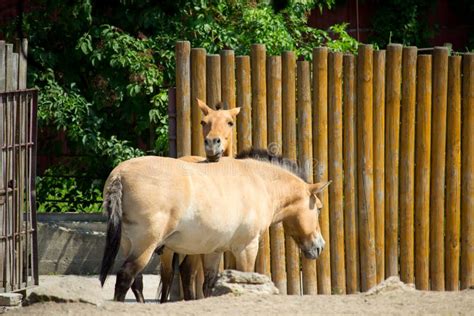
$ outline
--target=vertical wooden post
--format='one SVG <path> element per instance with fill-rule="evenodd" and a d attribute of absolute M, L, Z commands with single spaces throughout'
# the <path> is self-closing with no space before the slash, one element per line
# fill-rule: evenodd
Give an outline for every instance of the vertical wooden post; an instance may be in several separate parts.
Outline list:
<path fill-rule="evenodd" d="M 268 149 L 271 154 L 277 155 L 281 155 L 282 151 L 282 80 L 281 56 L 269 56 L 267 59 L 267 86 L 268 92 L 267 96 L 268 116 Z M 285 266 L 285 247 L 284 232 L 282 223 L 278 223 L 270 227 L 271 261 L 271 269 L 272 281 L 279 290 L 280 294 L 287 294 L 287 284 Z"/>
<path fill-rule="evenodd" d="M 461 189 L 461 56 L 449 56 L 448 69 L 448 92 L 447 115 L 447 145 L 446 168 L 446 235 L 445 239 L 446 257 L 446 290 L 459 290 L 460 225 Z"/>
<path fill-rule="evenodd" d="M 6 58 L 5 64 L 6 68 L 5 75 L 5 81 L 6 91 L 13 91 L 17 89 L 17 71 L 16 73 L 17 67 L 17 62 L 15 62 L 15 53 L 13 53 L 13 44 L 6 44 L 6 54 L 5 58 Z"/>
<path fill-rule="evenodd" d="M 0 41 L 0 92 L 2 92 L 6 91 L 6 45 L 5 41 L 1 40 Z"/>
<path fill-rule="evenodd" d="M 250 60 L 249 56 L 238 56 L 236 59 L 237 94 L 237 106 L 242 109 L 237 117 L 237 136 L 238 152 L 252 148 L 252 139 L 251 122 L 252 118 L 251 107 L 251 91 L 250 68 Z"/>
<path fill-rule="evenodd" d="M 190 74 L 191 71 L 190 66 L 190 51 L 191 49 L 190 42 L 186 41 L 178 41 L 176 44 L 176 101 L 177 123 L 177 157 L 185 156 L 191 154 L 191 107 Z"/>
<path fill-rule="evenodd" d="M 373 85 L 374 129 L 374 146 L 373 150 L 374 170 L 374 204 L 375 226 L 376 269 L 376 283 L 382 282 L 385 278 L 385 186 L 385 162 L 384 158 L 385 152 L 385 68 L 386 54 L 384 49 L 379 51 L 374 51 L 373 58 Z"/>
<path fill-rule="evenodd" d="M 221 70 L 222 92 L 222 100 L 224 104 L 228 109 L 235 108 L 236 104 L 236 97 L 235 74 L 235 59 L 233 50 L 221 50 L 221 62 L 222 66 Z M 233 133 L 232 144 L 233 145 L 232 152 L 235 156 L 237 149 L 237 133 Z"/>
<path fill-rule="evenodd" d="M 366 291 L 375 285 L 376 279 L 375 238 L 374 225 L 374 206 L 373 183 L 373 105 L 372 101 L 373 95 L 372 75 L 373 67 L 373 50 L 371 45 L 360 45 L 358 53 L 358 69 L 357 73 L 358 77 L 358 111 L 357 115 L 358 147 L 358 186 L 359 218 L 359 232 L 361 264 L 361 290 Z"/>
<path fill-rule="evenodd" d="M 387 73 L 386 104 L 386 135 L 385 168 L 386 172 L 385 179 L 386 200 L 385 211 L 385 276 L 398 275 L 398 218 L 399 160 L 399 136 L 400 114 L 401 84 L 401 75 L 402 45 L 398 44 L 390 44 L 387 48 Z"/>
<path fill-rule="evenodd" d="M 18 89 L 22 90 L 27 88 L 27 64 L 28 44 L 28 40 L 26 39 L 17 39 L 17 48 L 19 57 L 18 70 Z"/>
<path fill-rule="evenodd" d="M 310 65 L 308 61 L 297 61 L 297 92 L 298 124 L 298 145 L 299 150 L 298 154 L 299 160 L 299 165 L 303 170 L 306 180 L 311 184 L 313 179 L 312 168 L 312 147 L 311 140 L 312 136 L 311 123 L 311 97 L 310 74 Z M 303 291 L 303 295 L 312 295 L 317 294 L 316 261 L 302 257 Z"/>
<path fill-rule="evenodd" d="M 207 105 L 213 108 L 222 101 L 221 90 L 221 64 L 220 55 L 214 54 L 208 54 L 206 60 L 206 95 L 207 99 L 206 101 Z"/>
<path fill-rule="evenodd" d="M 297 148 L 296 135 L 296 78 L 295 74 L 296 64 L 296 58 L 294 52 L 290 51 L 285 51 L 282 55 L 282 108 L 283 136 L 282 140 L 283 144 L 282 154 L 286 158 L 296 162 L 297 157 L 296 148 Z M 285 239 L 286 265 L 287 279 L 287 294 L 294 295 L 300 295 L 300 264 L 299 251 L 298 247 L 292 238 L 286 234 Z"/>
<path fill-rule="evenodd" d="M 357 292 L 359 275 L 357 271 L 358 253 L 357 226 L 357 220 L 356 213 L 358 209 L 356 197 L 356 175 L 357 171 L 356 160 L 356 146 L 357 142 L 356 127 L 356 72 L 355 57 L 351 53 L 343 56 L 343 120 L 344 146 L 343 150 L 344 174 L 344 224 L 345 246 L 346 291 L 350 294 Z"/>
<path fill-rule="evenodd" d="M 416 148 L 415 157 L 415 280 L 416 288 L 420 290 L 429 290 L 429 206 L 430 184 L 431 122 L 431 106 L 432 84 L 431 55 L 419 55 L 417 65 L 417 95 L 415 144 Z"/>
<path fill-rule="evenodd" d="M 414 179 L 415 141 L 415 114 L 416 110 L 415 106 L 416 96 L 416 73 L 417 51 L 417 47 L 404 47 L 402 57 L 402 95 L 401 118 L 400 153 L 400 197 L 400 268 L 401 280 L 405 283 L 414 283 Z"/>
<path fill-rule="evenodd" d="M 327 151 L 328 145 L 328 103 L 327 99 L 328 81 L 328 51 L 326 47 L 322 47 L 313 49 L 313 115 L 312 120 L 313 124 L 312 128 L 313 132 L 313 155 L 315 163 L 314 174 L 314 181 L 319 182 L 328 181 L 328 155 Z M 329 225 L 329 195 L 327 190 L 318 195 L 323 205 L 319 218 L 321 232 L 326 243 L 325 248 L 317 260 L 318 290 L 319 294 L 331 294 L 331 262 L 330 257 L 331 251 Z"/>
<path fill-rule="evenodd" d="M 462 105 L 463 109 L 462 136 L 462 199 L 461 220 L 462 221 L 461 232 L 461 289 L 465 289 L 474 285 L 474 136 L 474 98 L 474 54 L 464 54 L 463 61 L 463 100 Z"/>
<path fill-rule="evenodd" d="M 446 125 L 447 91 L 448 69 L 448 48 L 444 47 L 435 47 L 433 54 L 433 101 L 432 124 L 431 169 L 430 213 L 430 268 L 431 290 L 436 290 L 440 291 L 444 290 L 444 223 L 445 211 L 444 213 L 445 173 Z"/>
<path fill-rule="evenodd" d="M 329 71 L 328 76 L 329 89 L 328 90 L 329 98 L 328 113 L 328 136 L 331 141 L 329 144 L 329 178 L 333 181 L 329 188 L 330 203 L 331 207 L 330 220 L 331 256 L 331 276 L 332 292 L 336 294 L 345 294 L 346 281 L 345 277 L 344 232 L 343 188 L 343 170 L 342 143 L 343 139 L 342 112 L 342 69 L 343 55 L 339 52 L 333 52 L 329 53 L 328 66 Z"/>
<path fill-rule="evenodd" d="M 191 147 L 192 155 L 205 156 L 203 137 L 201 125 L 202 115 L 201 111 L 197 103 L 197 97 L 204 102 L 206 102 L 206 51 L 202 48 L 192 48 L 191 53 L 191 107 L 192 129 L 192 143 Z"/>
<path fill-rule="evenodd" d="M 252 93 L 252 139 L 254 148 L 265 149 L 267 146 L 267 122 L 266 99 L 266 49 L 264 44 L 253 44 L 251 47 L 251 71 Z M 259 253 L 257 257 L 256 267 L 256 271 L 263 274 L 270 275 L 270 250 L 269 235 L 267 231 L 262 238 L 259 248 Z"/>

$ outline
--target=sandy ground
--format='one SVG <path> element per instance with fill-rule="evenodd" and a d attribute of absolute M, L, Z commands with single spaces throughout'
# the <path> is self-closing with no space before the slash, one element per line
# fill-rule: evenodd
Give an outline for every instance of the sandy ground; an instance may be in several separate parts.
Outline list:
<path fill-rule="evenodd" d="M 349 314 L 459 314 L 474 315 L 474 289 L 457 292 L 431 292 L 417 291 L 410 287 L 394 280 L 384 282 L 368 293 L 352 295 L 314 296 L 290 296 L 282 295 L 266 296 L 248 295 L 234 296 L 230 295 L 189 302 L 179 302 L 160 305 L 155 300 L 158 277 L 147 274 L 144 279 L 146 304 L 140 304 L 134 303 L 133 295 L 129 293 L 126 304 L 109 301 L 113 294 L 114 278 L 110 277 L 104 289 L 100 288 L 97 278 L 93 277 L 73 276 L 43 276 L 40 280 L 42 285 L 34 290 L 32 294 L 43 300 L 63 301 L 60 303 L 50 301 L 33 304 L 29 306 L 7 311 L 7 315 L 93 315 L 97 314 L 110 315 L 165 315 L 234 315 L 275 314 L 282 315 Z"/>

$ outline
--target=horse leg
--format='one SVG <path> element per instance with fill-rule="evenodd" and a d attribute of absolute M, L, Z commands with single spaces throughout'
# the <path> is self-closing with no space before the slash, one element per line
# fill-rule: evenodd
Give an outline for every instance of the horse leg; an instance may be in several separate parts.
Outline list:
<path fill-rule="evenodd" d="M 187 255 L 183 261 L 180 266 L 180 272 L 182 283 L 183 288 L 184 300 L 196 300 L 195 284 L 197 272 L 199 267 L 201 263 L 201 259 L 200 255 Z"/>
<path fill-rule="evenodd" d="M 143 294 L 143 275 L 141 272 L 137 274 L 134 281 L 131 286 L 131 288 L 136 298 L 137 302 L 141 303 L 145 303 L 144 297 Z"/>
<path fill-rule="evenodd" d="M 255 263 L 258 251 L 259 242 L 259 238 L 255 238 L 247 247 L 240 251 L 233 252 L 236 259 L 236 266 L 237 270 L 245 272 L 253 272 L 255 267 Z"/>
<path fill-rule="evenodd" d="M 145 303 L 143 292 L 143 275 L 140 271 L 136 276 L 134 281 L 131 286 L 131 288 L 136 298 L 137 302 L 141 303 Z M 164 245 L 160 247 L 155 249 L 154 253 L 158 255 L 160 255 L 163 253 Z"/>
<path fill-rule="evenodd" d="M 165 248 L 160 258 L 161 265 L 160 266 L 160 272 L 161 292 L 160 303 L 167 303 L 169 295 L 172 284 L 174 272 L 173 271 L 173 251 L 167 248 Z"/>
<path fill-rule="evenodd" d="M 215 284 L 217 280 L 217 275 L 220 261 L 222 256 L 221 252 L 217 253 L 207 254 L 203 256 L 204 281 L 203 287 L 203 291 L 204 297 L 209 297 Z"/>
<path fill-rule="evenodd" d="M 117 301 L 124 301 L 127 292 L 130 288 L 136 277 L 138 273 L 140 273 L 148 263 L 152 255 L 155 248 L 153 244 L 138 254 L 133 253 L 128 257 L 117 274 L 116 285 L 115 283 L 114 300 Z"/>
<path fill-rule="evenodd" d="M 201 256 L 198 258 L 200 259 L 197 265 L 196 275 L 195 282 L 196 299 L 200 299 L 204 298 L 203 289 L 204 279 L 204 275 L 202 261 Z"/>

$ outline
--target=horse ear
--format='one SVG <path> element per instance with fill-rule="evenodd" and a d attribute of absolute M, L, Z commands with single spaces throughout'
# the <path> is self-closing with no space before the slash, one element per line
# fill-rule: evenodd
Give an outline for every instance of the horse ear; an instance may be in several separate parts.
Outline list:
<path fill-rule="evenodd" d="M 240 107 L 237 107 L 229 110 L 231 115 L 233 116 L 234 119 L 238 114 L 239 114 L 241 109 Z"/>
<path fill-rule="evenodd" d="M 204 115 L 206 116 L 213 111 L 210 107 L 207 106 L 205 102 L 202 101 L 198 98 L 196 98 L 197 102 L 198 105 Z"/>
<path fill-rule="evenodd" d="M 326 182 L 321 182 L 313 184 L 309 184 L 309 189 L 312 194 L 316 194 L 321 192 L 325 190 L 332 182 L 333 181 L 328 181 Z"/>

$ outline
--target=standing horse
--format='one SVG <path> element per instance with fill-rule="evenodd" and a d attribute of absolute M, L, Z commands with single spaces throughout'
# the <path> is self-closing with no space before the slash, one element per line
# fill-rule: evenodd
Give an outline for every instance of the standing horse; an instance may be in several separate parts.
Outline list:
<path fill-rule="evenodd" d="M 271 224 L 282 222 L 287 233 L 293 238 L 307 258 L 316 259 L 324 248 L 325 243 L 320 231 L 318 217 L 322 205 L 316 194 L 322 191 L 328 183 L 309 184 L 293 173 L 293 169 L 278 160 L 262 161 L 249 159 L 241 160 L 222 158 L 219 163 L 207 164 L 191 163 L 169 158 L 147 156 L 124 161 L 112 171 L 106 182 L 104 193 L 104 207 L 109 215 L 104 255 L 99 280 L 104 283 L 120 247 L 127 258 L 117 274 L 114 296 L 115 301 L 124 301 L 126 293 L 136 277 L 144 268 L 157 248 L 166 247 L 178 253 L 191 254 L 205 254 L 203 262 L 205 276 L 204 293 L 207 297 L 214 284 L 220 258 L 224 251 L 231 251 L 236 258 L 237 269 L 243 271 L 253 271 L 260 237 Z"/>

